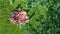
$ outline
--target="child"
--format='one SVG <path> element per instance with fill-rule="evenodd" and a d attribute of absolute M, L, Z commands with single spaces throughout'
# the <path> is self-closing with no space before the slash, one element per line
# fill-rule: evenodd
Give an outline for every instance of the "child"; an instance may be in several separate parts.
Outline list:
<path fill-rule="evenodd" d="M 12 17 L 8 20 L 11 22 L 15 24 L 18 23 L 18 17 L 17 16 L 18 12 L 13 12 Z"/>
<path fill-rule="evenodd" d="M 12 17 L 8 20 L 11 22 L 15 24 L 18 23 L 18 17 L 17 16 L 19 12 L 17 11 L 22 9 L 20 8 L 16 8 L 12 13 Z"/>
<path fill-rule="evenodd" d="M 20 28 L 23 26 L 21 25 L 28 21 L 25 20 L 28 19 L 27 14 L 24 10 L 23 12 L 19 12 L 19 14 L 17 15 L 19 19 L 18 21 L 20 25 Z"/>

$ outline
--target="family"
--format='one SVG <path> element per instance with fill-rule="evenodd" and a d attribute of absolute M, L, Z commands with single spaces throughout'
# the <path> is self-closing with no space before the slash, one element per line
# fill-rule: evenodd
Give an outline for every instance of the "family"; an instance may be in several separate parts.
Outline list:
<path fill-rule="evenodd" d="M 21 29 L 22 25 L 22 24 L 30 22 L 29 21 L 29 17 L 27 16 L 27 12 L 21 9 L 22 8 L 19 8 L 15 9 L 12 13 L 12 15 L 10 19 L 9 17 L 9 21 L 15 24 L 19 24 Z"/>

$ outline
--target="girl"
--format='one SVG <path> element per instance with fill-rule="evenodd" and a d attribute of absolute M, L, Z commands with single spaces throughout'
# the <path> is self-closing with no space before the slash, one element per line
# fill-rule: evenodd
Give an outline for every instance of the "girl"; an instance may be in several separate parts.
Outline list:
<path fill-rule="evenodd" d="M 20 23 L 20 28 L 22 27 L 22 23 L 23 24 L 29 20 L 25 20 L 28 19 L 27 14 L 24 10 L 23 12 L 19 12 L 18 16 L 17 14 L 19 25 Z"/>

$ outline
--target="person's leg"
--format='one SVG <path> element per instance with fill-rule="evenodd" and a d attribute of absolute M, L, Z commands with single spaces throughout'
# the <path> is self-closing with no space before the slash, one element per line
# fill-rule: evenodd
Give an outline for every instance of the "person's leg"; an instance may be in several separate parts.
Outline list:
<path fill-rule="evenodd" d="M 22 29 L 22 25 L 25 23 L 21 22 L 19 24 L 20 29 L 21 27 Z"/>
<path fill-rule="evenodd" d="M 19 28 L 22 28 L 22 26 L 24 23 L 24 21 L 18 21 L 19 23 Z"/>
<path fill-rule="evenodd" d="M 22 24 L 20 24 L 20 28 L 22 28 Z"/>
<path fill-rule="evenodd" d="M 19 28 L 22 28 L 22 23 L 19 23 Z"/>
<path fill-rule="evenodd" d="M 17 22 L 12 18 L 11 18 L 8 20 L 14 24 Z"/>

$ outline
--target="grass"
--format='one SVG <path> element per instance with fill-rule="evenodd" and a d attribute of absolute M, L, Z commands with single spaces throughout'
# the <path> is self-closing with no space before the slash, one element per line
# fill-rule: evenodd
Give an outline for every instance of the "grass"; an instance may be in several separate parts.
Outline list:
<path fill-rule="evenodd" d="M 60 9 L 59 11 L 60 5 L 59 4 L 59 0 L 55 1 L 57 0 L 12 0 L 14 1 L 11 5 L 9 1 L 10 0 L 7 0 L 3 1 L 5 0 L 0 0 L 1 4 L 0 2 L 0 34 L 37 34 L 35 33 L 40 34 L 60 34 L 59 31 L 60 33 L 60 18 L 59 20 L 60 16 Z M 30 16 L 30 20 L 29 24 L 27 24 L 23 25 L 21 29 L 15 24 L 11 23 L 7 21 L 9 17 L 10 19 L 11 15 L 11 11 L 14 10 L 17 6 L 18 8 L 18 6 L 23 8 L 23 9 L 27 10 L 28 14 L 29 18 Z M 55 11 L 55 9 L 56 9 L 56 10 Z"/>

